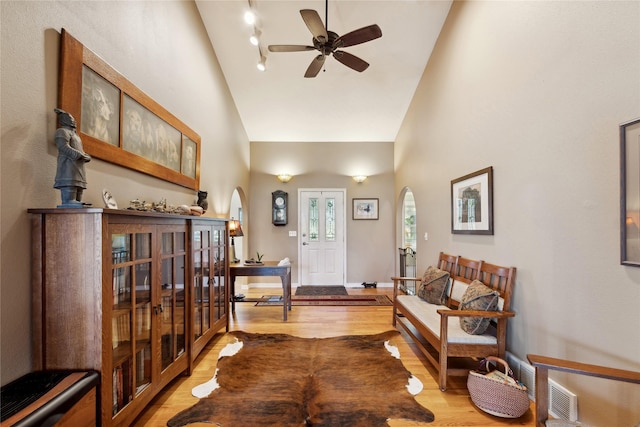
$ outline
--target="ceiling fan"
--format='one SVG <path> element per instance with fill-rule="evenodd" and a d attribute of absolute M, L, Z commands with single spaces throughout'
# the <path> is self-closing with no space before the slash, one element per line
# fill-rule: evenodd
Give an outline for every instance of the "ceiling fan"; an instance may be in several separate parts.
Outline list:
<path fill-rule="evenodd" d="M 272 52 L 293 52 L 315 50 L 321 52 L 312 61 L 303 77 L 308 78 L 316 77 L 323 66 L 327 56 L 333 54 L 334 58 L 351 69 L 361 72 L 369 68 L 369 63 L 354 55 L 338 49 L 364 43 L 373 40 L 382 36 L 381 28 L 375 24 L 358 29 L 341 36 L 325 27 L 317 11 L 309 9 L 304 9 L 299 12 L 313 36 L 312 42 L 314 46 L 302 45 L 269 45 L 268 49 Z M 328 23 L 328 0 L 325 2 L 325 23 Z"/>

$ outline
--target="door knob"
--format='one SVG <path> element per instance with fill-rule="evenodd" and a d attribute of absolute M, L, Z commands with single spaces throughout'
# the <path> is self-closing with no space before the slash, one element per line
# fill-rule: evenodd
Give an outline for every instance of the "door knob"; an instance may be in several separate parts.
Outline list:
<path fill-rule="evenodd" d="M 304 245 L 309 245 L 309 243 L 305 242 L 301 243 Z"/>

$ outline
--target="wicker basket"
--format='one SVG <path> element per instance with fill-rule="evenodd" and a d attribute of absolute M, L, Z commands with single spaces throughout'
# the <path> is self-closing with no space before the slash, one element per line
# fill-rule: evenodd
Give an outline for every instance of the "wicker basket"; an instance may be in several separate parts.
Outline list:
<path fill-rule="evenodd" d="M 523 415 L 529 408 L 530 404 L 526 386 L 513 378 L 513 374 L 506 361 L 496 357 L 490 356 L 482 360 L 480 367 L 477 371 L 470 371 L 468 377 L 467 386 L 472 400 L 477 407 L 486 412 L 493 415 L 505 418 L 517 418 Z M 504 373 L 497 370 L 489 371 L 489 361 L 492 361 L 504 365 Z"/>

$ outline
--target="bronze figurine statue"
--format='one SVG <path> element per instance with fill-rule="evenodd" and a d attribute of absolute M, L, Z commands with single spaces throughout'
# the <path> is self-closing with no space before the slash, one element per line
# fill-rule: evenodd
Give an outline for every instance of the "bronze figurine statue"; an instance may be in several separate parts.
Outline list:
<path fill-rule="evenodd" d="M 84 164 L 90 161 L 91 157 L 83 151 L 82 142 L 76 130 L 76 122 L 73 116 L 67 112 L 56 107 L 54 110 L 58 115 L 60 127 L 56 131 L 54 138 L 58 151 L 57 168 L 54 187 L 60 190 L 62 203 L 57 208 L 80 208 L 87 204 L 82 203 L 82 195 L 87 186 Z"/>

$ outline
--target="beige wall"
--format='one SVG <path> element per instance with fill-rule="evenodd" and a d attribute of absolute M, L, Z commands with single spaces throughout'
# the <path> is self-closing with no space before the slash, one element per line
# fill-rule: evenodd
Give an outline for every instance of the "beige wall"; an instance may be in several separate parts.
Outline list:
<path fill-rule="evenodd" d="M 418 264 L 424 268 L 435 262 L 439 250 L 518 268 L 514 304 L 517 317 L 510 324 L 508 349 L 521 358 L 533 353 L 640 371 L 640 269 L 620 265 L 619 242 L 619 124 L 640 116 L 640 2 L 472 2 L 455 2 L 395 144 L 396 195 L 407 185 L 413 190 L 417 208 L 418 237 L 429 232 L 429 241 L 418 240 Z M 493 236 L 452 235 L 450 231 L 450 180 L 489 166 L 494 167 L 494 200 L 495 232 Z M 580 418 L 592 425 L 632 426 L 640 422 L 640 388 L 616 386 L 602 380 L 576 382 L 572 377 L 562 379 L 561 383 L 580 395 Z"/>
<path fill-rule="evenodd" d="M 191 2 L 118 2 L 45 2 L 1 1 L 1 88 L 1 155 L 1 224 L 2 228 L 1 281 L 1 384 L 30 371 L 30 235 L 27 209 L 33 207 L 55 207 L 60 201 L 58 190 L 53 189 L 57 152 L 52 140 L 56 125 L 55 109 L 57 97 L 59 31 L 63 28 L 199 134 L 202 140 L 201 189 L 209 191 L 209 216 L 227 217 L 232 193 L 235 187 L 248 187 L 249 143 L 195 5 Z M 102 207 L 101 190 L 108 187 L 122 208 L 132 199 L 156 201 L 162 198 L 173 204 L 192 204 L 196 192 L 95 159 L 87 165 L 88 185 L 84 200 Z"/>
<path fill-rule="evenodd" d="M 249 231 L 245 233 L 246 254 L 251 258 L 257 250 L 265 254 L 265 259 L 278 260 L 288 257 L 293 261 L 292 281 L 298 284 L 298 237 L 288 237 L 289 230 L 297 230 L 298 212 L 298 188 L 346 188 L 346 216 L 347 248 L 346 283 L 352 285 L 373 281 L 388 283 L 395 270 L 395 249 L 390 243 L 394 242 L 393 144 L 376 142 L 348 143 L 284 143 L 251 142 L 251 189 L 249 194 L 251 217 Z M 351 209 L 353 197 L 358 198 L 379 198 L 379 221 L 353 221 Z M 271 222 L 271 193 L 279 189 L 288 192 L 289 208 L 289 220 L 287 226 L 274 226 Z M 276 179 L 277 173 L 290 173 L 295 177 L 285 185 Z M 358 185 L 351 177 L 360 174 L 368 175 L 368 180 Z"/>

